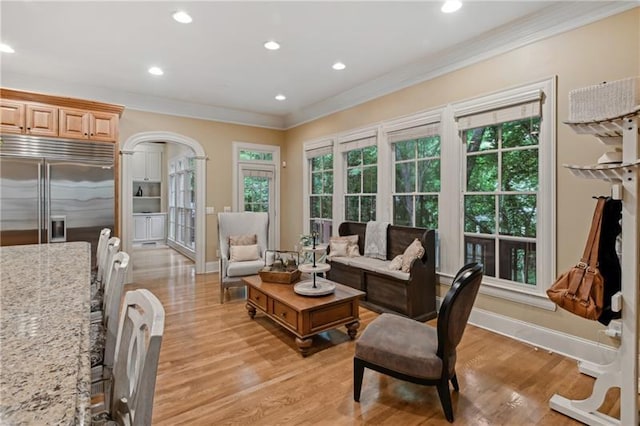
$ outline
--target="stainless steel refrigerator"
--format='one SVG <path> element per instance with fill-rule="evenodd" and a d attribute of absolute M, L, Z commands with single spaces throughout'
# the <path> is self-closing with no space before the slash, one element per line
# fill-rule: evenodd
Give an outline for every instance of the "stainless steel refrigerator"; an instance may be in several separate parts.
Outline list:
<path fill-rule="evenodd" d="M 81 141 L 56 140 L 3 135 L 0 147 L 0 245 L 13 245 L 70 241 L 87 241 L 92 243 L 92 254 L 94 254 L 100 230 L 106 227 L 114 230 L 114 145 L 110 143 L 97 143 Z"/>

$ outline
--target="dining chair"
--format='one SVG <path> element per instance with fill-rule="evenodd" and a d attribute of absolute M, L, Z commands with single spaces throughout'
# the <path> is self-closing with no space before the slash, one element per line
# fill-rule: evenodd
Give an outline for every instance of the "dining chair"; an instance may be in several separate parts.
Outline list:
<path fill-rule="evenodd" d="M 110 268 L 106 275 L 105 292 L 103 314 L 101 321 L 92 321 L 90 331 L 92 382 L 99 381 L 110 374 L 110 370 L 113 364 L 116 341 L 118 315 L 121 301 L 124 282 L 129 264 L 129 255 L 125 252 L 118 252 L 113 256 Z"/>
<path fill-rule="evenodd" d="M 162 305 L 152 293 L 144 288 L 125 293 L 123 306 L 119 319 L 111 386 L 106 386 L 107 392 L 103 395 L 102 403 L 92 407 L 92 424 L 99 425 L 115 422 L 120 425 L 151 425 L 154 394 L 159 356 L 163 336 L 165 312 Z"/>
<path fill-rule="evenodd" d="M 243 286 L 242 277 L 254 275 L 265 265 L 264 254 L 268 247 L 269 218 L 267 212 L 223 212 L 218 214 L 219 260 L 220 304 L 224 303 L 224 296 L 227 289 L 234 286 Z M 254 236 L 257 247 L 257 256 L 251 259 L 239 261 L 235 261 L 231 255 L 230 237 Z"/>
<path fill-rule="evenodd" d="M 102 319 L 103 313 L 102 313 L 104 301 L 104 287 L 109 278 L 112 269 L 111 267 L 114 255 L 121 249 L 121 240 L 117 237 L 110 237 L 102 253 L 103 260 L 100 270 L 103 271 L 98 273 L 99 279 L 95 284 L 95 288 L 92 284 L 91 301 L 91 316 L 92 322 L 98 321 Z"/>
<path fill-rule="evenodd" d="M 457 347 L 460 342 L 480 286 L 483 274 L 482 264 L 467 264 L 457 273 L 451 287 L 443 299 L 437 319 L 436 327 L 404 317 L 386 313 L 379 316 L 370 323 L 356 342 L 354 361 L 354 401 L 360 401 L 364 369 L 368 368 L 396 378 L 418 384 L 436 386 L 441 404 L 448 422 L 453 422 L 453 412 L 449 385 L 450 381 L 455 391 L 460 391 L 455 369 Z"/>
<path fill-rule="evenodd" d="M 92 272 L 91 281 L 93 286 L 93 282 L 99 282 L 101 277 L 101 269 L 103 266 L 103 259 L 106 253 L 105 250 L 112 231 L 108 228 L 103 228 L 100 233 L 96 251 L 96 262 L 95 267 Z"/>

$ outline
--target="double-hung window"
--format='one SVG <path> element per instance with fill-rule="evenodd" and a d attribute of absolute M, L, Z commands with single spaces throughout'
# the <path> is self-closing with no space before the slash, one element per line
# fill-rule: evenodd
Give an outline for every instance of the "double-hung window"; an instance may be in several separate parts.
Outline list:
<path fill-rule="evenodd" d="M 461 209 L 462 263 L 475 261 L 484 264 L 484 273 L 489 282 L 508 288 L 542 294 L 550 279 L 553 261 L 553 151 L 552 110 L 548 103 L 552 84 L 548 83 L 540 86 L 516 91 L 471 105 L 457 114 L 461 145 L 462 186 L 461 191 Z"/>
<path fill-rule="evenodd" d="M 333 154 L 330 146 L 314 152 L 309 160 L 310 164 L 310 186 L 309 195 L 310 217 L 310 232 L 315 234 L 319 237 L 319 241 L 327 243 L 332 234 L 333 216 L 333 184 L 334 180 L 333 165 Z"/>
<path fill-rule="evenodd" d="M 429 229 L 438 229 L 438 200 L 440 189 L 440 145 L 439 124 L 430 124 L 388 133 L 387 139 L 392 145 L 393 161 L 394 167 L 392 203 L 393 213 L 393 224 L 398 225 L 422 227 Z"/>
<path fill-rule="evenodd" d="M 342 157 L 343 171 L 344 217 L 345 221 L 365 222 L 376 220 L 378 181 L 378 160 L 377 131 L 371 131 L 364 137 L 341 141 L 339 148 Z"/>

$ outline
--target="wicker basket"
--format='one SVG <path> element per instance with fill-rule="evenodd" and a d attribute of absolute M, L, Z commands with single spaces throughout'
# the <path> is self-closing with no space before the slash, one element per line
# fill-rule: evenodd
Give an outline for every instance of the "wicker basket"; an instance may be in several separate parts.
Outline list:
<path fill-rule="evenodd" d="M 290 272 L 286 271 L 278 271 L 262 270 L 258 272 L 263 282 L 277 283 L 284 284 L 290 284 L 296 282 L 300 279 L 301 274 L 300 270 L 296 269 L 296 270 Z"/>
<path fill-rule="evenodd" d="M 574 90 L 569 93 L 569 122 L 583 122 L 596 121 L 614 118 L 633 112 L 640 104 L 640 77 L 634 77 L 626 79 L 603 83 L 598 85 L 586 87 Z"/>

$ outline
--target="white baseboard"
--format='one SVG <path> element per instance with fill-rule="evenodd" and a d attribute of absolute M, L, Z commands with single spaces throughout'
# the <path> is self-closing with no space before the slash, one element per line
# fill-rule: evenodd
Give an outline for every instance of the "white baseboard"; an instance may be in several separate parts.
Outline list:
<path fill-rule="evenodd" d="M 205 267 L 205 273 L 208 273 L 219 272 L 219 262 L 217 261 L 213 261 L 209 262 L 206 262 Z"/>
<path fill-rule="evenodd" d="M 471 313 L 469 320 L 470 324 L 505 336 L 544 350 L 552 352 L 578 360 L 591 362 L 597 364 L 606 364 L 612 362 L 616 352 L 614 347 L 550 329 L 480 309 L 474 308 Z M 437 297 L 438 309 L 442 299 Z"/>

